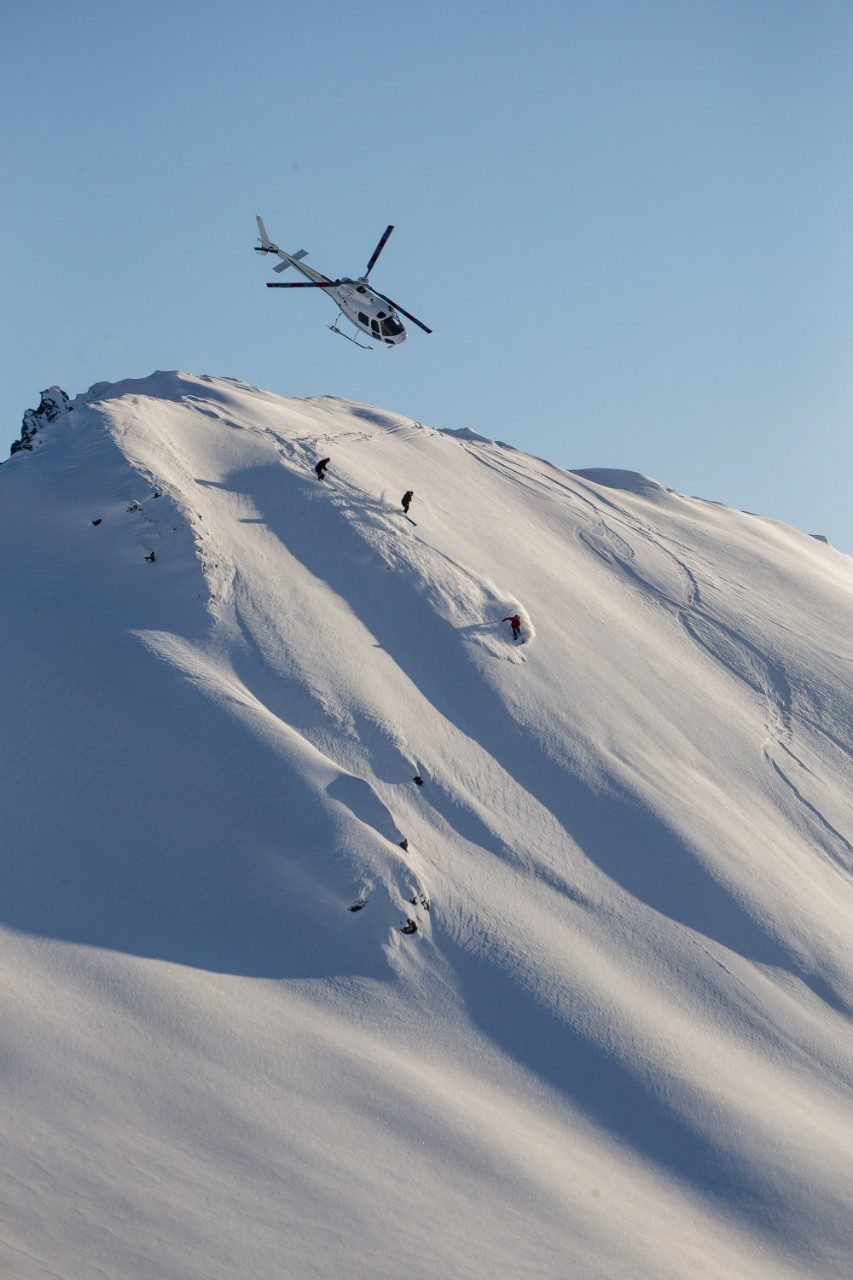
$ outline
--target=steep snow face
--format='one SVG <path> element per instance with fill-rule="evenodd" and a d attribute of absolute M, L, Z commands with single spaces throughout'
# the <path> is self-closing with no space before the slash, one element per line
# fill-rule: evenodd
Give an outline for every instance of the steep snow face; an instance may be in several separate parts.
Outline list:
<path fill-rule="evenodd" d="M 508 447 L 336 399 L 288 400 L 233 381 L 169 374 L 97 388 L 39 427 L 40 449 L 0 468 L 4 558 L 2 997 L 5 1104 L 2 1271 L 19 1277 L 164 1276 L 533 1277 L 842 1277 L 849 1263 L 851 827 L 851 561 L 805 534 L 614 471 L 569 473 Z M 520 614 L 519 642 L 503 619 Z M 331 457 L 324 484 L 312 467 Z M 414 490 L 409 521 L 399 499 Z"/>

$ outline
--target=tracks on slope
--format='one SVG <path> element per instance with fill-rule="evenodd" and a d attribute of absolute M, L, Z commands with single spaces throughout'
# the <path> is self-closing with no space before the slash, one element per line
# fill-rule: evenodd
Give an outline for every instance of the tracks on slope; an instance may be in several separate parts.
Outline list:
<path fill-rule="evenodd" d="M 556 477 L 536 477 L 507 458 L 498 458 L 478 445 L 468 445 L 468 451 L 486 466 L 532 492 L 549 495 L 583 510 L 590 524 L 577 532 L 578 539 L 609 566 L 615 565 L 642 592 L 650 595 L 675 617 L 688 638 L 761 698 L 764 706 L 765 734 L 761 749 L 764 760 L 802 810 L 829 864 L 841 872 L 853 872 L 853 846 L 804 793 L 805 782 L 795 780 L 795 774 L 815 776 L 794 749 L 794 718 L 799 719 L 849 759 L 850 748 L 794 704 L 793 689 L 781 662 L 762 650 L 739 629 L 713 614 L 703 599 L 699 579 L 682 553 L 684 548 L 643 523 L 613 501 L 590 487 L 583 477 L 575 476 L 571 485 Z M 636 550 L 612 525 L 641 540 L 667 559 L 682 584 L 680 592 L 672 594 L 643 575 L 638 567 Z M 609 508 L 611 524 L 599 512 L 602 505 Z"/>
<path fill-rule="evenodd" d="M 782 663 L 761 649 L 740 630 L 711 613 L 703 600 L 698 578 L 685 559 L 674 550 L 672 541 L 661 536 L 606 499 L 601 499 L 617 512 L 621 521 L 636 535 L 651 543 L 668 558 L 682 578 L 684 588 L 681 600 L 671 598 L 659 588 L 643 579 L 634 567 L 635 555 L 631 554 L 631 563 L 622 562 L 621 568 L 637 581 L 643 590 L 650 592 L 666 607 L 672 609 L 681 626 L 690 639 L 762 699 L 765 711 L 765 734 L 762 746 L 763 758 L 804 811 L 828 863 L 846 874 L 853 871 L 853 846 L 807 797 L 792 775 L 794 770 L 814 776 L 794 749 L 794 701 L 792 688 Z M 844 751 L 842 744 L 804 715 L 803 721 Z"/>

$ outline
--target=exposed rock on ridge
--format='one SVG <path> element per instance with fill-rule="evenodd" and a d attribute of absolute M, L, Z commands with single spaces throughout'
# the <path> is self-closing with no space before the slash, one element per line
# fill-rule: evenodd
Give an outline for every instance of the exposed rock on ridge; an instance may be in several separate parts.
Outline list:
<path fill-rule="evenodd" d="M 44 426 L 45 422 L 53 422 L 73 407 L 67 394 L 59 386 L 55 385 L 41 392 L 41 400 L 37 409 L 26 411 L 23 417 L 20 439 L 11 442 L 10 456 L 22 450 L 32 451 L 34 447 L 34 438 Z"/>

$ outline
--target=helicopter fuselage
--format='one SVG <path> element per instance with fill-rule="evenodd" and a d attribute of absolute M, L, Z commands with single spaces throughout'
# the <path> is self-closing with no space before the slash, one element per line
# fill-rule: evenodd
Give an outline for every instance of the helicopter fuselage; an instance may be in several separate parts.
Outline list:
<path fill-rule="evenodd" d="M 377 296 L 369 286 L 359 281 L 343 280 L 334 289 L 328 290 L 336 299 L 347 318 L 375 341 L 389 345 L 396 345 L 406 340 L 406 331 L 393 308 L 382 298 Z"/>

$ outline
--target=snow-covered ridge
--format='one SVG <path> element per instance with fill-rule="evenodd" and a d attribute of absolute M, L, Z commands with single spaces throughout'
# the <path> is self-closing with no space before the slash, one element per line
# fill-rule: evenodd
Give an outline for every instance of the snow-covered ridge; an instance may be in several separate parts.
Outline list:
<path fill-rule="evenodd" d="M 294 401 L 233 380 L 160 373 L 90 390 L 37 422 L 38 451 L 0 468 L 0 518 L 17 555 L 4 565 L 4 689 L 2 952 L 9 1112 L 0 1268 L 13 1275 L 274 1275 L 362 1276 L 825 1277 L 845 1275 L 849 1240 L 851 821 L 851 561 L 810 536 L 616 470 L 569 472 L 469 431 L 449 432 L 333 397 Z M 518 644 L 504 619 L 517 613 L 525 624 Z M 312 467 L 331 457 L 324 484 Z M 399 500 L 414 490 L 408 521 Z"/>

